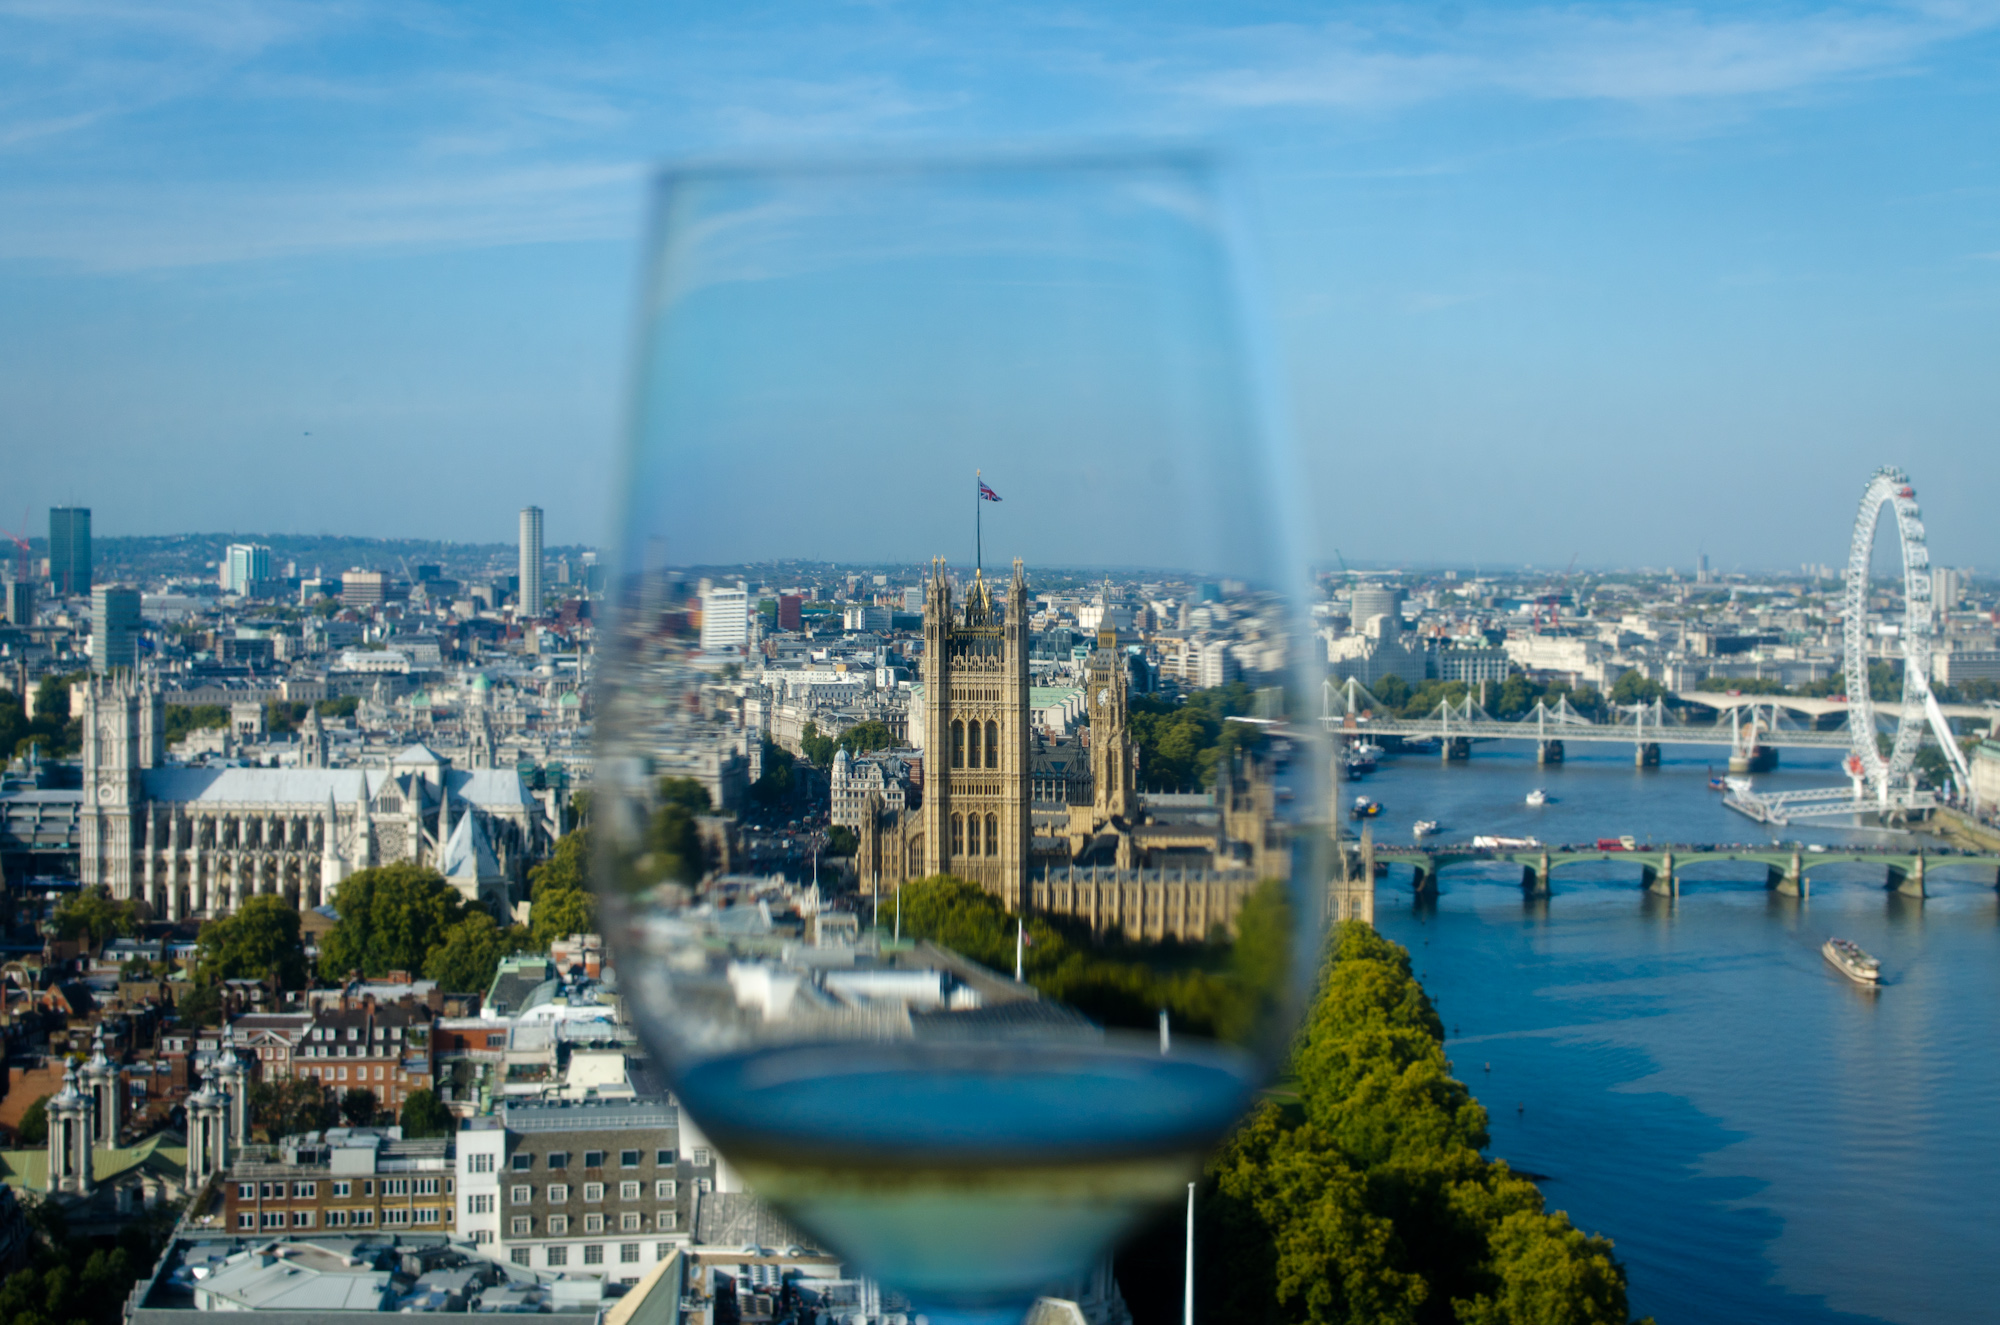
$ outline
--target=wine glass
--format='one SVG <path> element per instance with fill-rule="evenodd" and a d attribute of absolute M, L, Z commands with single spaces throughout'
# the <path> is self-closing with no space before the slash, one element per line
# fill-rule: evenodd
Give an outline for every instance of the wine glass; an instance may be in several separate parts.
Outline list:
<path fill-rule="evenodd" d="M 662 175 L 641 304 L 614 617 L 600 683 L 595 879 L 632 1010 L 685 1110 L 758 1194 L 937 1321 L 1016 1321 L 1039 1293 L 1085 1272 L 1136 1222 L 1176 1198 L 1276 1065 L 1319 958 L 1330 857 L 1316 659 L 1288 467 L 1241 267 L 1240 225 L 1227 172 L 1199 152 L 1149 152 L 688 166 Z"/>

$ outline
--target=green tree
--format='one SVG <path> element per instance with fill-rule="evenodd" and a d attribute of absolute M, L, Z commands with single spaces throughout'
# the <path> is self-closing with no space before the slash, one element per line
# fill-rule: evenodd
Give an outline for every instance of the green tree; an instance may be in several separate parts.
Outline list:
<path fill-rule="evenodd" d="M 269 981 L 278 989 L 300 989 L 307 983 L 307 964 L 301 939 L 299 913 L 281 897 L 265 894 L 250 897 L 231 915 L 204 923 L 198 937 L 198 972 L 203 980 L 253 979 Z"/>
<path fill-rule="evenodd" d="M 151 962 L 143 957 L 134 957 L 121 965 L 119 974 L 122 981 L 134 982 L 151 979 L 154 974 Z"/>
<path fill-rule="evenodd" d="M 706 815 L 712 811 L 712 803 L 708 791 L 697 779 L 686 777 L 670 777 L 662 780 L 659 786 L 659 797 L 661 804 L 678 806 L 692 815 Z"/>
<path fill-rule="evenodd" d="M 419 1089 L 409 1093 L 405 1098 L 399 1121 L 406 1138 L 446 1136 L 455 1130 L 456 1120 L 430 1089 Z"/>
<path fill-rule="evenodd" d="M 378 1112 L 378 1101 L 374 1091 L 364 1087 L 356 1087 L 348 1090 L 341 1095 L 339 1106 L 340 1113 L 351 1126 L 367 1126 L 373 1123 Z"/>
<path fill-rule="evenodd" d="M 46 1106 L 50 1096 L 44 1095 L 30 1104 L 24 1112 L 16 1130 L 17 1144 L 24 1148 L 39 1146 L 45 1144 L 47 1139 L 47 1123 Z"/>
<path fill-rule="evenodd" d="M 1617 704 L 1650 703 L 1665 696 L 1666 690 L 1662 684 L 1645 676 L 1637 670 L 1628 670 L 1619 677 L 1612 690 L 1612 701 Z"/>
<path fill-rule="evenodd" d="M 831 766 L 837 745 L 835 740 L 820 733 L 816 723 L 808 721 L 801 734 L 800 745 L 802 753 L 813 766 L 824 769 Z"/>
<path fill-rule="evenodd" d="M 329 979 L 343 979 L 351 969 L 375 978 L 393 970 L 422 971 L 432 949 L 441 945 L 448 930 L 464 918 L 468 907 L 436 870 L 404 862 L 357 871 L 342 883 L 337 902 L 338 922 L 321 940 L 320 972 Z"/>
<path fill-rule="evenodd" d="M 258 1082 L 251 1086 L 249 1101 L 253 1126 L 262 1130 L 270 1141 L 275 1142 L 284 1136 L 325 1129 L 337 1124 L 339 1112 L 335 1096 L 314 1077 L 294 1076 Z"/>
<path fill-rule="evenodd" d="M 212 982 L 197 982 L 177 999 L 175 1005 L 175 1017 L 182 1026 L 191 1027 L 220 1025 L 222 1013 L 221 988 Z"/>
<path fill-rule="evenodd" d="M 423 975 L 450 992 L 482 992 L 490 987 L 501 959 L 509 954 L 531 949 L 533 941 L 528 929 L 520 926 L 504 929 L 486 911 L 474 910 L 445 932 L 441 943 L 431 949 L 423 968 Z"/>
<path fill-rule="evenodd" d="M 894 742 L 892 734 L 886 725 L 878 720 L 870 719 L 846 730 L 839 738 L 838 745 L 853 754 L 863 753 L 892 746 Z"/>
<path fill-rule="evenodd" d="M 550 858 L 530 871 L 531 933 L 534 948 L 545 949 L 552 942 L 573 933 L 595 933 L 595 900 L 587 888 L 590 836 L 588 828 L 580 828 L 562 836 Z"/>
<path fill-rule="evenodd" d="M 826 854 L 831 857 L 853 856 L 858 850 L 858 835 L 854 829 L 845 825 L 834 825 L 828 830 L 826 849 Z"/>
<path fill-rule="evenodd" d="M 219 705 L 206 705 L 190 706 L 169 704 L 164 707 L 165 742 L 170 745 L 179 744 L 191 732 L 197 730 L 227 728 L 230 724 L 229 709 Z"/>
<path fill-rule="evenodd" d="M 92 947 L 98 947 L 113 937 L 130 934 L 137 923 L 134 902 L 113 900 L 107 887 L 96 886 L 82 889 L 59 903 L 50 922 L 50 929 L 59 940 L 82 940 Z"/>
<path fill-rule="evenodd" d="M 761 808 L 770 809 L 787 802 L 792 794 L 795 777 L 794 769 L 795 757 L 788 751 L 767 739 L 762 742 L 762 771 L 758 780 L 750 788 L 750 796 Z"/>

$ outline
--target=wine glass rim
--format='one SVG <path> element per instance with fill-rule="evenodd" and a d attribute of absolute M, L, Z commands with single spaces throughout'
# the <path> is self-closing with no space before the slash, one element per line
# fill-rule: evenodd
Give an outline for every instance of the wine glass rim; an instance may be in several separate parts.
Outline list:
<path fill-rule="evenodd" d="M 922 174 L 1078 172 L 1148 169 L 1175 169 L 1214 174 L 1228 171 L 1233 156 L 1217 144 L 1191 140 L 1138 139 L 1134 140 L 1064 140 L 1057 142 L 1000 142 L 863 146 L 837 149 L 830 153 L 801 146 L 765 151 L 695 155 L 658 162 L 652 173 L 654 188 L 664 190 L 684 183 L 765 177 L 888 177 Z"/>

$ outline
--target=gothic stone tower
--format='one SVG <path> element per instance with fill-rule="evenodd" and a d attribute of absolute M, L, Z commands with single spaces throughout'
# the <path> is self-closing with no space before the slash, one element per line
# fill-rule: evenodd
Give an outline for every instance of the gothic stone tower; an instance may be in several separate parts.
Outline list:
<path fill-rule="evenodd" d="M 133 896 L 134 865 L 140 842 L 144 771 L 164 764 L 164 712 L 155 689 L 141 678 L 123 671 L 107 677 L 91 677 L 85 684 L 82 723 L 84 801 L 81 822 L 80 879 L 85 886 L 104 884 L 119 900 Z"/>
<path fill-rule="evenodd" d="M 1123 658 L 1117 648 L 1115 631 L 1100 631 L 1099 645 L 1088 668 L 1089 714 L 1094 811 L 1099 826 L 1114 819 L 1130 824 L 1135 821 L 1138 804 L 1136 781 L 1136 752 L 1129 729 L 1129 677 Z"/>
<path fill-rule="evenodd" d="M 1028 610 L 1024 568 L 1017 558 L 1006 594 L 1003 621 L 996 621 L 992 587 L 978 575 L 968 587 L 962 609 L 955 609 L 942 560 L 934 561 L 925 599 L 923 674 L 925 689 L 925 778 L 921 844 L 913 844 L 912 855 L 922 854 L 923 872 L 945 872 L 975 881 L 1013 910 L 1023 906 L 1031 840 L 1029 754 Z"/>

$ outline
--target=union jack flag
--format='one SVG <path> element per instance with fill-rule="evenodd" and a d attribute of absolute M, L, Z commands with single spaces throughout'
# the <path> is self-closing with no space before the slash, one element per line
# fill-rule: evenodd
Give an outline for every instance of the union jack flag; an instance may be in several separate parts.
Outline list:
<path fill-rule="evenodd" d="M 979 497 L 983 500 L 997 503 L 1003 499 L 982 480 L 978 480 Z"/>

